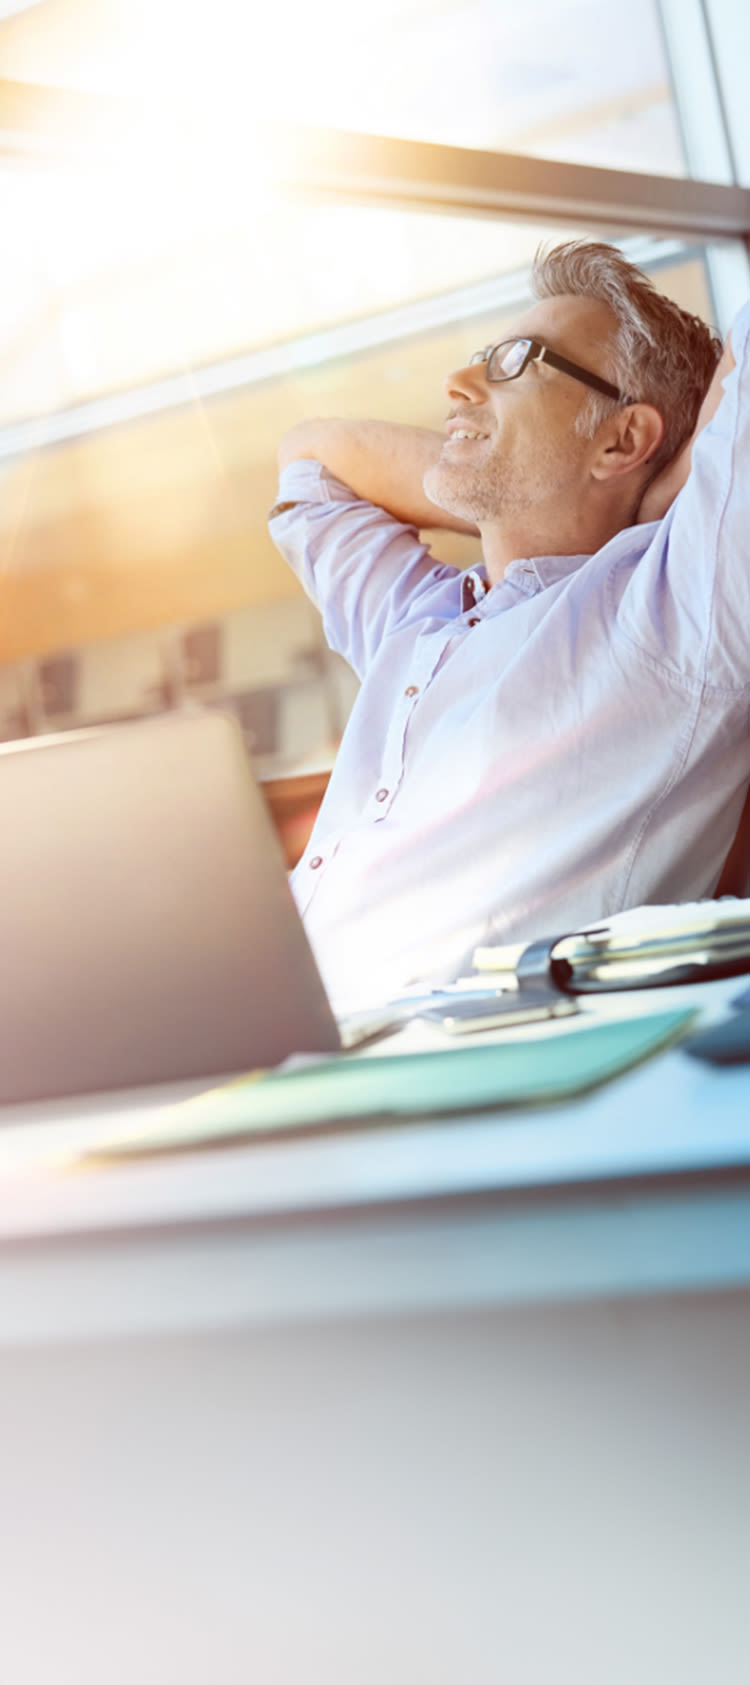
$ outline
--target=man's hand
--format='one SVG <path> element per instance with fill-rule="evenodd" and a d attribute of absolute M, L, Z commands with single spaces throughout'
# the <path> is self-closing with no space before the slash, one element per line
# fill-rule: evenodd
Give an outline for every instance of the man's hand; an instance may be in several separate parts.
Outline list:
<path fill-rule="evenodd" d="M 693 444 L 698 435 L 711 419 L 718 407 L 723 394 L 723 382 L 735 365 L 730 336 L 728 340 L 701 407 L 694 432 L 679 452 L 656 477 L 647 488 L 639 509 L 637 519 L 638 523 L 661 520 L 667 512 L 678 493 L 687 481 L 691 465 Z"/>
<path fill-rule="evenodd" d="M 646 489 L 637 514 L 637 524 L 661 520 L 668 511 L 678 493 L 686 482 L 690 471 L 693 441 L 696 435 L 692 434 L 678 453 L 660 472 Z"/>
<path fill-rule="evenodd" d="M 309 458 L 319 461 L 360 498 L 381 507 L 396 518 L 421 530 L 437 528 L 475 535 L 479 530 L 471 524 L 441 510 L 427 498 L 422 488 L 425 473 L 437 460 L 444 441 L 442 434 L 431 430 L 375 421 L 317 419 L 303 422 L 292 428 L 281 441 L 278 456 L 280 470 L 293 461 Z"/>

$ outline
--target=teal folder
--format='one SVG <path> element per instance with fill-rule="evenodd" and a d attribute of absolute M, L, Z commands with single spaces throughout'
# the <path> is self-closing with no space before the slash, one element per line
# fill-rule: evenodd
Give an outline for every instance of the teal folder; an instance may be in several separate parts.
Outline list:
<path fill-rule="evenodd" d="M 239 1138 L 273 1138 L 281 1134 L 346 1128 L 392 1120 L 422 1119 L 562 1100 L 591 1089 L 666 1046 L 691 1024 L 694 1012 L 682 1010 L 583 1026 L 550 1036 L 485 1043 L 438 1051 L 326 1060 L 289 1070 L 255 1074 L 209 1091 L 152 1116 L 146 1128 L 124 1122 L 96 1147 L 93 1157 L 125 1156 L 208 1147 Z"/>

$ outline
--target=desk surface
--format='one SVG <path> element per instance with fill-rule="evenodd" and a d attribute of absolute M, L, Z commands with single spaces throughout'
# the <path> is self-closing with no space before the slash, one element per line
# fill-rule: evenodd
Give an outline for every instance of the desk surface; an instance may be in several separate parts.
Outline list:
<path fill-rule="evenodd" d="M 61 1245 L 69 1271 L 80 1261 L 81 1330 L 104 1318 L 103 1275 L 92 1281 L 91 1248 L 110 1261 L 114 1323 L 133 1314 L 139 1327 L 228 1318 L 329 1314 L 386 1308 L 734 1285 L 750 1281 L 750 1067 L 717 1070 L 673 1048 L 585 1097 L 547 1107 L 359 1129 L 321 1137 L 251 1144 L 103 1169 L 6 1175 L 0 1222 L 6 1265 L 0 1290 L 0 1329 L 13 1339 L 37 1324 L 28 1307 L 14 1309 L 13 1271 L 35 1251 L 40 1292 L 38 1329 L 69 1325 L 71 1298 L 49 1285 L 62 1280 Z M 0 1145 L 8 1172 L 14 1144 L 25 1150 L 31 1137 L 46 1147 L 72 1129 L 89 1142 L 115 1113 L 143 1112 L 157 1101 L 153 1093 L 19 1109 L 5 1115 Z M 595 1016 L 693 1004 L 715 1017 L 742 985 L 731 981 L 598 999 L 590 1009 Z M 201 1256 L 200 1286 L 188 1304 L 179 1288 L 179 1261 Z M 159 1095 L 163 1102 L 197 1091 L 184 1085 Z M 152 1284 L 142 1296 L 130 1290 L 140 1271 Z"/>
<path fill-rule="evenodd" d="M 673 1049 L 573 1104 L 223 1150 L 102 1171 L 5 1176 L 0 1197 L 0 1345 L 3 1649 L 7 1677 L 35 1685 L 63 1676 L 79 1685 L 259 1680 L 454 1685 L 456 1681 L 638 1685 L 746 1685 L 750 1486 L 750 1068 L 715 1072 Z M 96 1132 L 103 1118 L 143 1111 L 156 1097 L 130 1095 L 6 1116 L 0 1151 L 28 1130 Z M 690 1000 L 718 1013 L 737 982 L 630 999 L 628 1011 Z"/>

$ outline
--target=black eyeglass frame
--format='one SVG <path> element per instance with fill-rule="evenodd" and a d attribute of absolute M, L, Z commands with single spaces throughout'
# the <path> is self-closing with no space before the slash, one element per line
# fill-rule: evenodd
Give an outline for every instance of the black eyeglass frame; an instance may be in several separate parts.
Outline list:
<path fill-rule="evenodd" d="M 469 367 L 483 361 L 487 366 L 486 379 L 493 384 L 519 378 L 531 361 L 544 361 L 557 370 L 564 373 L 604 395 L 622 403 L 629 403 L 633 401 L 611 383 L 552 351 L 537 340 L 520 335 L 497 343 L 473 354 L 469 361 Z M 493 375 L 491 371 L 492 360 L 497 352 L 512 345 L 526 345 L 526 353 L 518 369 L 512 374 Z"/>

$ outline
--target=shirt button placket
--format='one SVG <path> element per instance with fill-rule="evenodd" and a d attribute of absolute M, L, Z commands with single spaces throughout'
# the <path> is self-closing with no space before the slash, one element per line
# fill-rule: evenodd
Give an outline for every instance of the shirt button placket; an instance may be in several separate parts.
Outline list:
<path fill-rule="evenodd" d="M 392 723 L 381 768 L 381 775 L 390 778 L 389 785 L 384 784 L 374 791 L 372 800 L 378 807 L 371 812 L 374 822 L 382 822 L 390 811 L 390 805 L 396 798 L 404 768 L 404 747 L 407 724 L 412 716 L 413 707 L 401 708 L 395 705 Z M 412 670 L 419 674 L 419 682 L 414 679 L 406 685 L 401 693 L 401 700 L 413 705 L 415 698 L 425 693 L 440 663 L 443 651 L 450 640 L 452 632 L 445 635 L 443 650 L 436 651 L 434 640 L 418 640 L 413 656 Z"/>

